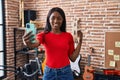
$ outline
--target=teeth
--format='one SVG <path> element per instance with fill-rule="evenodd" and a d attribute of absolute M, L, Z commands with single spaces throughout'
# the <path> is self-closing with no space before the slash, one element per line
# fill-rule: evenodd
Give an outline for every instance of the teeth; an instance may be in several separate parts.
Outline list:
<path fill-rule="evenodd" d="M 58 26 L 58 24 L 53 25 L 56 26 Z"/>

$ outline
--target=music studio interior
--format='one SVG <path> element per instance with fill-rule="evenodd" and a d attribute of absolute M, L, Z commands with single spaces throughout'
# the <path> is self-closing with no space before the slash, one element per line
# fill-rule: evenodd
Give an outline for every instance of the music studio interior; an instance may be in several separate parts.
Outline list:
<path fill-rule="evenodd" d="M 0 0 L 0 80 L 42 80 L 42 75 L 44 75 L 43 70 L 45 66 L 45 57 L 44 52 L 45 54 L 44 48 L 43 46 L 39 46 L 38 50 L 32 50 L 27 47 L 23 44 L 22 37 L 24 34 L 26 26 L 27 23 L 31 24 L 35 24 L 36 29 L 37 27 L 37 32 L 40 32 L 44 30 L 44 28 L 48 11 L 53 7 L 60 7 L 65 11 L 67 26 L 67 31 L 71 33 L 73 36 L 77 36 L 73 32 L 78 32 L 80 29 L 83 34 L 83 39 L 79 57 L 77 58 L 75 62 L 71 62 L 71 68 L 73 72 L 74 80 L 120 80 L 120 0 Z M 76 46 L 77 42 L 75 42 Z"/>

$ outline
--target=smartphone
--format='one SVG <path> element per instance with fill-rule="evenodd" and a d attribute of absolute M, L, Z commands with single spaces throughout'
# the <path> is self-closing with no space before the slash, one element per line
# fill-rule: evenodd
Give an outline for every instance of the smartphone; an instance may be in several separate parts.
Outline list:
<path fill-rule="evenodd" d="M 31 23 L 27 23 L 26 26 L 26 31 L 27 33 L 31 31 L 33 32 L 31 33 L 35 35 L 36 33 L 36 29 L 35 24 Z M 34 40 L 30 41 L 33 43 L 36 41 Z M 33 36 L 32 39 L 37 37 L 35 36 Z"/>

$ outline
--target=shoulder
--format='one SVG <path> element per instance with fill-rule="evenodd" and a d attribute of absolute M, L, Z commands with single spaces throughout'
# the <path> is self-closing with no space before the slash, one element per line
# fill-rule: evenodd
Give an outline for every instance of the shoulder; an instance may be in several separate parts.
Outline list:
<path fill-rule="evenodd" d="M 70 38 L 72 38 L 73 37 L 71 33 L 69 32 L 64 32 L 64 34 Z"/>
<path fill-rule="evenodd" d="M 37 36 L 41 36 L 45 34 L 44 32 L 41 32 L 37 34 Z"/>
<path fill-rule="evenodd" d="M 69 32 L 67 32 L 65 33 L 69 36 L 71 36 L 73 35 Z"/>
<path fill-rule="evenodd" d="M 44 33 L 45 32 L 41 32 L 36 35 L 43 35 Z"/>

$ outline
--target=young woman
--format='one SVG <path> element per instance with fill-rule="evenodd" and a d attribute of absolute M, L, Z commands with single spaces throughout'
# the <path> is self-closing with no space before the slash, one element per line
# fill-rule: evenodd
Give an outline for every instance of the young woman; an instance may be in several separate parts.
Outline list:
<path fill-rule="evenodd" d="M 33 35 L 32 36 L 31 32 L 29 33 L 24 35 L 23 38 L 25 44 L 29 47 L 37 47 L 41 44 L 45 47 L 46 63 L 45 69 L 44 72 L 43 80 L 74 80 L 73 77 L 73 75 L 70 66 L 70 61 L 68 60 L 75 61 L 77 57 L 79 54 L 81 47 L 82 41 L 82 37 L 83 35 L 81 31 L 78 34 L 80 38 L 78 44 L 75 50 L 74 45 L 74 43 L 72 35 L 70 33 L 66 32 L 66 19 L 64 11 L 61 8 L 57 7 L 53 7 L 49 12 L 47 16 L 46 24 L 44 32 L 38 33 L 36 36 L 36 38 L 35 43 L 31 43 L 31 40 L 30 40 Z"/>

